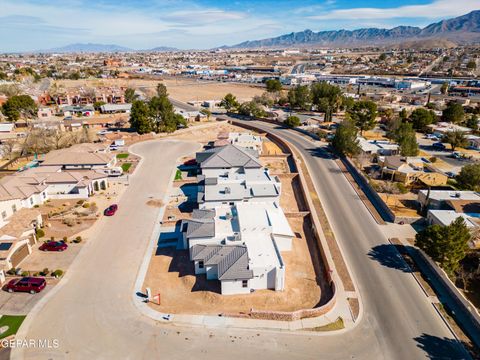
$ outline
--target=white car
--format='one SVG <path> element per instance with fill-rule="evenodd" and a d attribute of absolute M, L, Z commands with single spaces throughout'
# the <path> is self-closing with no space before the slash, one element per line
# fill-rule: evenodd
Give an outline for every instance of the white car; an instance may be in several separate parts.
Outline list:
<path fill-rule="evenodd" d="M 102 130 L 98 132 L 97 131 L 97 135 L 105 135 L 109 133 L 111 133 L 111 131 L 106 130 Z"/>

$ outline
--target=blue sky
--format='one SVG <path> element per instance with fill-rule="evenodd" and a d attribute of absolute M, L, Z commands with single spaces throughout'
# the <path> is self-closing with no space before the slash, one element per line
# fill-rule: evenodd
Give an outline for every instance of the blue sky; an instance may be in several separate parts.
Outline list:
<path fill-rule="evenodd" d="M 480 8 L 480 0 L 373 0 L 359 1 L 337 0 L 237 0 L 229 1 L 207 0 L 97 0 L 0 0 L 0 52 L 46 49 L 81 42 L 116 44 L 137 49 L 146 49 L 158 46 L 169 46 L 183 49 L 209 48 L 226 44 L 231 45 L 247 40 L 254 40 L 306 29 L 317 31 L 323 30 L 350 29 L 365 27 L 384 27 L 389 28 L 399 25 L 425 26 L 432 22 L 445 18 L 455 17 Z"/>

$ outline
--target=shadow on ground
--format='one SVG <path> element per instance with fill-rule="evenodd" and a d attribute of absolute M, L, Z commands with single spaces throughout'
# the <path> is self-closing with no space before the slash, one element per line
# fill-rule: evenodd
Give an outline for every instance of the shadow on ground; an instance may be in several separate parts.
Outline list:
<path fill-rule="evenodd" d="M 403 250 L 398 246 L 390 244 L 384 244 L 373 247 L 367 255 L 373 260 L 378 261 L 382 265 L 394 269 L 400 270 L 404 272 L 408 273 L 412 271 L 411 269 L 400 254 L 400 252 Z"/>
<path fill-rule="evenodd" d="M 463 347 L 467 346 L 462 342 L 458 341 L 454 339 L 443 338 L 426 334 L 423 334 L 413 339 L 417 342 L 417 346 L 425 352 L 428 359 L 437 360 L 444 360 L 449 359 L 453 360 L 460 359 L 469 359 L 469 358 Z"/>
<path fill-rule="evenodd" d="M 206 279 L 206 275 L 195 275 L 193 262 L 189 259 L 189 252 L 186 250 L 178 250 L 174 247 L 158 247 L 155 254 L 157 256 L 166 256 L 172 258 L 168 270 L 168 272 L 178 273 L 178 277 L 192 276 L 195 277 L 195 282 L 192 287 L 191 292 L 201 291 L 207 291 L 219 294 L 221 294 L 220 281 L 209 281 Z"/>

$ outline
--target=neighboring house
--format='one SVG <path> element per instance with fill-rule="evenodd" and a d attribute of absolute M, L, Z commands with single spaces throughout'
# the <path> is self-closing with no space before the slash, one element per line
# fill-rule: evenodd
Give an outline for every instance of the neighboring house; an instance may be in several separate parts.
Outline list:
<path fill-rule="evenodd" d="M 366 154 L 376 154 L 380 155 L 387 156 L 395 155 L 399 153 L 399 145 L 392 143 L 388 141 L 368 140 L 364 138 L 359 136 L 357 139 L 362 152 Z"/>
<path fill-rule="evenodd" d="M 122 113 L 130 113 L 132 106 L 132 104 L 123 104 L 119 103 L 121 104 L 106 104 L 101 106 L 100 109 L 101 113 L 107 114 Z"/>
<path fill-rule="evenodd" d="M 466 135 L 466 138 L 468 143 L 468 147 L 473 149 L 480 150 L 480 136 L 472 135 Z"/>
<path fill-rule="evenodd" d="M 270 202 L 278 204 L 281 192 L 281 183 L 278 177 L 270 175 L 268 169 L 250 168 L 239 169 L 235 172 L 231 172 L 227 171 L 222 175 L 214 177 L 205 177 L 205 175 L 198 175 L 198 182 L 199 185 L 197 201 L 200 208 L 212 208 L 219 205 L 226 204 L 232 205 L 238 202 L 245 202 L 249 201 L 262 202 Z"/>
<path fill-rule="evenodd" d="M 15 127 L 15 123 L 11 122 L 4 122 L 0 123 L 0 133 L 11 133 L 14 131 Z"/>
<path fill-rule="evenodd" d="M 448 226 L 459 217 L 463 218 L 468 228 L 473 228 L 479 226 L 475 220 L 475 218 L 462 213 L 458 213 L 454 210 L 429 210 L 427 214 L 427 219 L 430 225 L 436 224 L 443 226 Z"/>
<path fill-rule="evenodd" d="M 437 124 L 432 124 L 427 126 L 432 130 L 433 134 L 434 134 L 440 137 L 444 135 L 449 132 L 458 131 L 460 131 L 466 134 L 472 133 L 472 129 L 462 126 L 450 123 L 444 122 L 438 122 Z"/>
<path fill-rule="evenodd" d="M 199 165 L 201 171 L 205 178 L 210 178 L 220 176 L 224 176 L 229 173 L 243 172 L 247 169 L 261 169 L 263 166 L 251 151 L 232 145 L 228 145 L 222 147 L 212 148 L 196 154 L 196 160 Z"/>
<path fill-rule="evenodd" d="M 197 199 L 200 208 L 212 208 L 224 204 L 234 205 L 238 202 L 245 202 L 249 201 L 260 202 L 270 202 L 278 204 L 281 191 L 281 183 L 278 177 L 272 177 L 267 169 L 263 168 L 258 159 L 251 155 L 253 149 L 243 148 L 233 145 L 228 145 L 218 148 L 214 148 L 197 154 L 197 158 L 202 174 L 198 176 L 199 189 Z"/>
<path fill-rule="evenodd" d="M 105 149 L 105 145 L 89 144 L 78 144 L 66 149 L 55 150 L 46 154 L 44 160 L 41 161 L 40 166 L 60 166 L 65 170 L 103 170 L 111 168 L 116 165 L 116 156 Z"/>
<path fill-rule="evenodd" d="M 411 185 L 415 183 L 422 183 L 428 186 L 436 186 L 445 185 L 448 180 L 448 176 L 438 171 L 429 163 L 424 158 L 419 157 L 386 156 L 383 158 L 379 158 L 379 163 L 382 167 L 382 171 L 381 176 L 390 180 L 400 182 L 406 185 Z"/>
<path fill-rule="evenodd" d="M 35 233 L 36 232 L 36 228 L 42 226 L 42 218 L 40 212 L 34 209 L 22 209 L 9 218 L 7 223 L 3 225 L 0 231 L 0 271 L 5 271 L 18 266 L 32 251 L 32 247 L 37 241 Z"/>
<path fill-rule="evenodd" d="M 206 274 L 207 279 L 218 279 L 221 284 L 222 294 L 238 294 L 247 293 L 259 289 L 268 289 L 283 290 L 285 286 L 285 265 L 281 256 L 280 251 L 290 251 L 294 235 L 282 210 L 277 205 L 269 203 L 240 203 L 233 206 L 218 206 L 214 209 L 194 211 L 192 218 L 182 222 L 183 237 L 179 243 L 179 247 L 189 249 L 191 260 L 195 262 L 195 274 Z"/>
<path fill-rule="evenodd" d="M 231 132 L 228 139 L 231 144 L 237 146 L 254 151 L 258 154 L 261 154 L 262 148 L 262 137 L 251 133 L 241 133 Z"/>
<path fill-rule="evenodd" d="M 451 209 L 455 207 L 457 202 L 461 202 L 464 207 L 466 202 L 472 203 L 476 203 L 480 202 L 480 193 L 473 191 L 464 191 L 442 190 L 421 190 L 418 192 L 418 196 L 417 200 L 422 208 L 435 209 Z"/>

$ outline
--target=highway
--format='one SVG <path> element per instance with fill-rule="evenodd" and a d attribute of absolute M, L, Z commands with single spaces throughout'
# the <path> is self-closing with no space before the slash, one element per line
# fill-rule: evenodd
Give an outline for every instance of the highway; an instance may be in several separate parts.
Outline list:
<path fill-rule="evenodd" d="M 138 143 L 132 149 L 143 157 L 143 162 L 132 177 L 128 188 L 119 203 L 119 212 L 113 217 L 100 219 L 93 234 L 58 286 L 34 308 L 25 321 L 17 335 L 17 339 L 58 339 L 59 348 L 17 348 L 12 351 L 11 359 L 248 359 L 260 356 L 264 359 L 422 359 L 431 358 L 466 359 L 463 348 L 455 341 L 411 275 L 398 269 L 401 265 L 395 252 L 378 249 L 377 260 L 368 255 L 374 247 L 387 244 L 387 240 L 333 161 L 319 157 L 314 145 L 299 134 L 286 130 L 275 129 L 271 124 L 258 123 L 259 126 L 273 131 L 299 148 L 305 158 L 333 228 L 355 278 L 364 306 L 364 314 L 358 325 L 351 330 L 334 333 L 302 333 L 276 332 L 254 329 L 179 327 L 155 321 L 140 314 L 132 297 L 135 280 L 146 251 L 158 210 L 145 204 L 151 198 L 163 199 L 177 158 L 194 152 L 199 146 L 195 143 L 167 140 Z"/>

